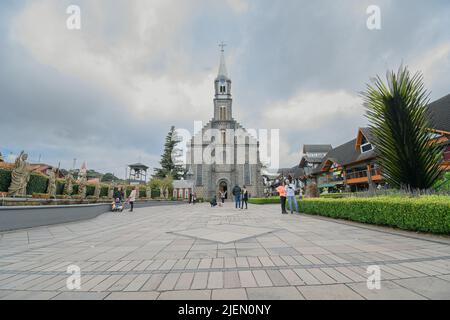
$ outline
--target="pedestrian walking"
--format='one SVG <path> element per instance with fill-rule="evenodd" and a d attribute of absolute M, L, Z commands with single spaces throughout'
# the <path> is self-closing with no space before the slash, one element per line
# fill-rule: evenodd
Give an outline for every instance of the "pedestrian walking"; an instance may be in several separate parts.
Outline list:
<path fill-rule="evenodd" d="M 286 194 L 285 185 L 283 181 L 276 189 L 280 197 L 280 201 L 281 205 L 282 214 L 287 214 L 286 207 Z"/>
<path fill-rule="evenodd" d="M 220 190 L 220 198 L 223 205 L 226 197 L 227 191 L 222 190 L 221 192 Z"/>
<path fill-rule="evenodd" d="M 235 208 L 238 209 L 240 208 L 241 202 L 241 188 L 237 185 L 233 188 L 232 193 L 233 194 L 235 201 Z"/>
<path fill-rule="evenodd" d="M 298 212 L 298 205 L 297 201 L 295 197 L 295 192 L 296 188 L 291 177 L 285 181 L 285 186 L 286 194 L 288 201 L 291 213 L 292 215 L 293 213 L 293 204 L 294 202 L 296 212 Z"/>
<path fill-rule="evenodd" d="M 246 188 L 246 186 L 243 186 L 242 193 L 241 191 L 242 198 L 241 205 L 241 209 L 243 209 L 244 205 L 245 202 L 245 208 L 247 211 L 248 207 L 248 200 L 249 196 L 248 191 Z"/>
<path fill-rule="evenodd" d="M 128 203 L 130 204 L 130 208 L 129 212 L 133 212 L 134 207 L 134 203 L 136 199 L 136 195 L 137 191 L 136 192 L 136 187 L 133 187 L 130 194 L 128 198 Z"/>

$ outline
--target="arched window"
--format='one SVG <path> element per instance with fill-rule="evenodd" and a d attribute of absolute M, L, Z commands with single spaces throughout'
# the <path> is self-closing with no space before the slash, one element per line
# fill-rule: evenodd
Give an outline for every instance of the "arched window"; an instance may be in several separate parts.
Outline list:
<path fill-rule="evenodd" d="M 225 130 L 221 130 L 221 136 L 223 145 L 224 144 L 226 144 L 226 132 Z"/>
<path fill-rule="evenodd" d="M 227 106 L 220 106 L 219 111 L 219 119 L 222 120 L 227 120 L 226 107 Z"/>

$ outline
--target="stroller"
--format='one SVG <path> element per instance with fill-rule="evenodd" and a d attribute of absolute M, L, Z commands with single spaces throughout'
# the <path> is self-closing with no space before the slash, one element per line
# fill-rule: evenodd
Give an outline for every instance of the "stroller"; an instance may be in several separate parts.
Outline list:
<path fill-rule="evenodd" d="M 124 206 L 121 200 L 119 199 L 121 198 L 116 198 L 112 205 L 112 212 L 122 212 L 124 210 Z"/>

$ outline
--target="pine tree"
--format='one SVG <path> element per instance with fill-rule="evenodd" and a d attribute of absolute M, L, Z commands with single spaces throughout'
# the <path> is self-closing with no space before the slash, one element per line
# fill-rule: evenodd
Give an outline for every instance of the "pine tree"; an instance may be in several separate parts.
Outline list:
<path fill-rule="evenodd" d="M 165 139 L 164 151 L 161 157 L 161 161 L 160 162 L 161 168 L 155 169 L 154 177 L 158 178 L 163 179 L 167 177 L 172 177 L 175 181 L 183 177 L 185 173 L 185 170 L 183 166 L 177 162 L 174 162 L 173 158 L 177 151 L 176 147 L 178 143 L 174 126 L 172 126 L 170 130 Z"/>

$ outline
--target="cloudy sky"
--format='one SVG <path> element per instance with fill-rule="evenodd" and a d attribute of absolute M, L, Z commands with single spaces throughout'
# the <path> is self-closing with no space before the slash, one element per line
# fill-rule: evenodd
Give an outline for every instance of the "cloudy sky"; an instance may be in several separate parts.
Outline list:
<path fill-rule="evenodd" d="M 344 1 L 258 0 L 42 0 L 2 0 L 0 7 L 0 150 L 6 158 L 25 149 L 33 162 L 38 160 L 67 168 L 77 159 L 77 167 L 85 160 L 90 168 L 123 176 L 126 164 L 141 161 L 153 167 L 157 165 L 163 146 L 164 137 L 171 125 L 192 130 L 194 120 L 208 121 L 212 117 L 213 81 L 217 73 L 219 58 L 218 42 L 226 41 L 227 67 L 233 82 L 234 117 L 247 128 L 281 128 L 281 166 L 294 166 L 299 160 L 303 143 L 330 143 L 336 146 L 353 138 L 359 126 L 367 125 L 359 94 L 371 77 L 377 74 L 384 75 L 387 69 L 406 64 L 414 71 L 422 71 L 433 100 L 450 93 L 450 2 L 446 0 L 419 1 L 405 0 L 348 0 Z M 81 8 L 81 30 L 70 30 L 66 28 L 67 7 L 73 4 Z M 381 8 L 381 30 L 369 30 L 366 25 L 368 6 L 374 4 Z"/>

